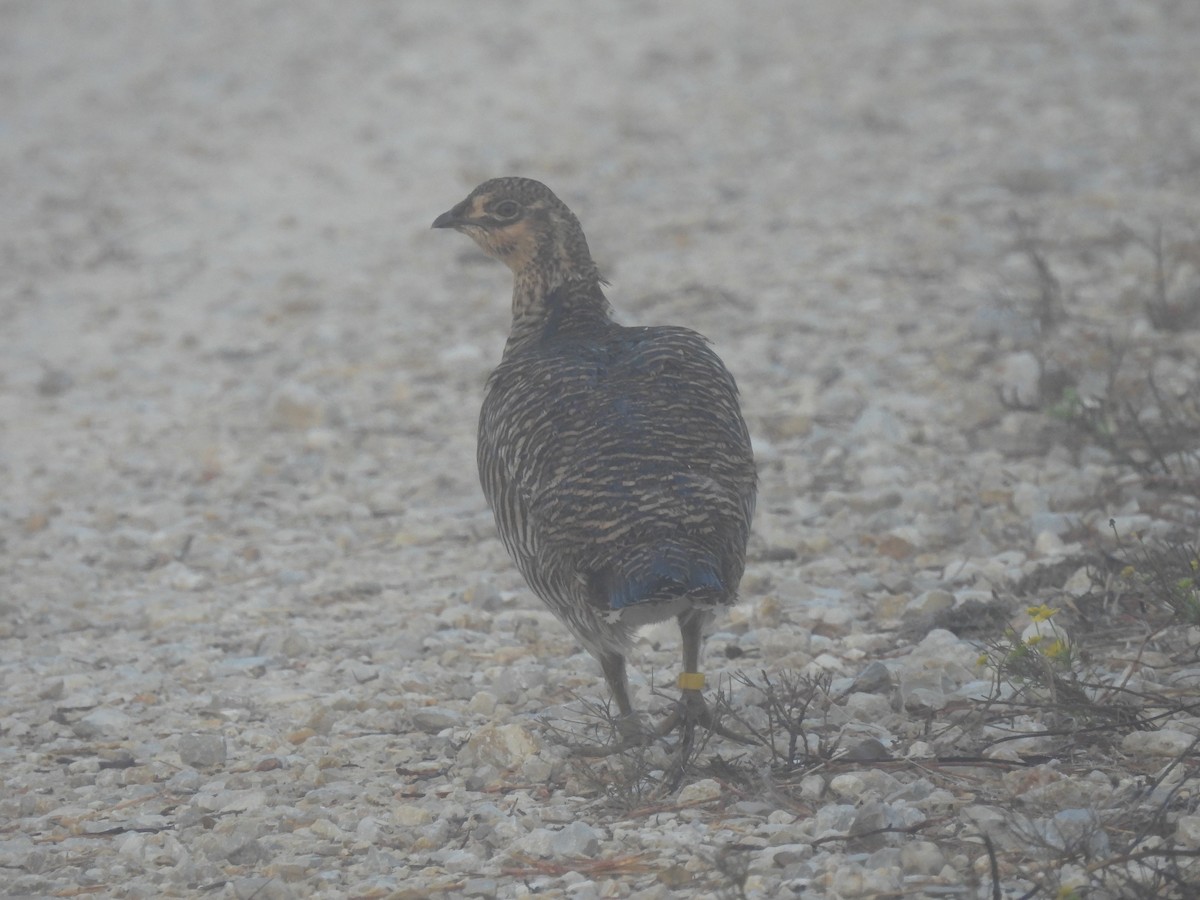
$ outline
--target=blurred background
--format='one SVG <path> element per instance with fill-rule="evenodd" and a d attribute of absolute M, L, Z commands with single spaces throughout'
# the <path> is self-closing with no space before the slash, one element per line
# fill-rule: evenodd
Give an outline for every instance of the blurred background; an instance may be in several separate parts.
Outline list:
<path fill-rule="evenodd" d="M 285 759 L 272 791 L 335 777 L 318 766 L 351 730 L 356 780 L 385 785 L 401 760 L 441 760 L 444 722 L 504 721 L 600 691 L 596 668 L 525 590 L 499 544 L 475 478 L 475 423 L 483 386 L 508 332 L 510 274 L 459 236 L 429 231 L 430 222 L 484 179 L 513 173 L 543 180 L 579 215 L 622 321 L 688 325 L 708 335 L 740 383 L 763 479 L 744 598 L 711 656 L 732 645 L 756 667 L 855 674 L 867 659 L 898 652 L 897 621 L 923 636 L 931 609 L 989 603 L 1055 558 L 1057 587 L 1113 532 L 1163 531 L 1193 516 L 1180 493 L 1148 496 L 1112 467 L 1141 459 L 1086 411 L 1139 409 L 1200 394 L 1192 329 L 1200 291 L 1200 5 L 1191 0 L 818 0 L 372 3 L 5 0 L 0 6 L 0 677 L 0 739 L 13 799 L 0 809 L 24 831 L 56 834 L 58 804 L 115 809 L 124 801 L 87 773 L 66 789 L 56 758 L 120 746 L 134 762 L 119 784 L 164 782 L 181 766 L 174 735 L 226 730 L 232 760 Z M 72 887 L 90 866 L 93 884 L 125 884 L 112 841 L 93 841 L 84 865 L 65 847 L 15 887 L 34 895 Z M 180 824 L 180 883 L 223 877 L 191 820 Z M 641 649 L 644 672 L 675 664 L 656 638 Z M 404 717 L 426 700 L 452 709 L 423 728 Z M 403 849 L 412 830 L 389 819 L 380 833 Z M 465 704 L 483 689 L 496 692 L 487 715 Z M 365 808 L 342 797 L 350 832 Z M 25 874 L 28 847 L 0 861 Z M 321 738 L 292 741 L 302 723 Z M 1147 372 L 1167 393 L 1147 394 Z"/>

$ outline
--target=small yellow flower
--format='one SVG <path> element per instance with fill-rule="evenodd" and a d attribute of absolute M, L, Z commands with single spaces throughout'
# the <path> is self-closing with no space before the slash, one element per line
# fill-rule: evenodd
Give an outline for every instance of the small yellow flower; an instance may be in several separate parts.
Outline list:
<path fill-rule="evenodd" d="M 1060 611 L 1056 608 L 1051 608 L 1044 603 L 1038 606 L 1032 606 L 1027 609 L 1027 614 L 1031 617 L 1034 622 L 1042 622 L 1050 620 L 1055 614 Z"/>
<path fill-rule="evenodd" d="M 1043 650 L 1044 655 L 1053 660 L 1063 660 L 1067 658 L 1069 654 L 1069 645 L 1060 639 L 1056 639 Z"/>

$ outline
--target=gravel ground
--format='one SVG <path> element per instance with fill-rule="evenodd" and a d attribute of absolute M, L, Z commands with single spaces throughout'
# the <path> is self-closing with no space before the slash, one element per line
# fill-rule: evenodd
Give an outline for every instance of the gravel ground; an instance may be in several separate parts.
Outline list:
<path fill-rule="evenodd" d="M 952 785 L 925 764 L 959 745 L 930 725 L 990 684 L 977 640 L 929 625 L 936 612 L 983 609 L 1034 579 L 1061 590 L 1118 534 L 1156 536 L 1198 521 L 1183 500 L 1152 503 L 1113 454 L 1016 405 L 1044 401 L 1048 357 L 1083 389 L 1104 377 L 1104 334 L 1131 339 L 1134 361 L 1171 384 L 1198 384 L 1194 338 L 1154 330 L 1142 303 L 1156 267 L 1142 237 L 1162 231 L 1179 250 L 1171 290 L 1200 284 L 1200 5 L 1181 1 L 655 3 L 638 0 L 582 8 L 554 2 L 400 4 L 71 2 L 11 0 L 0 7 L 0 612 L 0 867 L 12 896 L 499 897 L 841 896 L 991 896 L 987 831 L 1012 896 L 1072 873 L 1032 871 L 1004 801 L 1041 790 L 1027 824 L 1053 844 L 1093 805 L 1157 771 L 1199 731 L 1196 718 L 1132 736 L 1130 774 L 1064 773 L 1044 737 L 1003 748 L 1046 757 L 1025 767 L 976 767 Z M 658 754 L 580 763 L 555 729 L 588 736 L 604 686 L 597 667 L 537 603 L 506 560 L 475 479 L 474 428 L 483 383 L 506 338 L 509 274 L 460 238 L 430 231 L 429 222 L 483 179 L 510 173 L 543 179 L 579 214 L 624 322 L 686 324 L 709 335 L 740 383 L 761 469 L 760 503 L 742 602 L 709 639 L 709 673 L 747 723 L 764 728 L 762 679 L 825 674 L 836 700 L 808 739 L 858 751 L 861 762 L 813 770 L 791 791 L 770 788 L 771 757 L 727 743 L 707 746 L 677 794 L 653 790 Z M 633 658 L 637 703 L 662 715 L 678 661 L 675 635 L 651 630 Z M 1039 291 L 1056 282 L 1066 319 L 1048 341 Z M 1200 847 L 1200 818 L 1184 815 L 1165 832 Z M 751 791 L 718 766 L 736 756 L 762 787 Z M 1053 264 L 1057 282 L 1037 278 L 1033 245 Z"/>

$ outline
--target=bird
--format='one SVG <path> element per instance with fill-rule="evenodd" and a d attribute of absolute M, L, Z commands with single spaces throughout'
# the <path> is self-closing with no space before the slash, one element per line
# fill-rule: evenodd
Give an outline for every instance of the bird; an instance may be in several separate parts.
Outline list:
<path fill-rule="evenodd" d="M 481 486 L 504 546 L 531 589 L 598 662 L 621 717 L 623 735 L 647 735 L 631 702 L 625 657 L 639 628 L 676 618 L 681 634 L 683 670 L 678 679 L 681 700 L 657 735 L 664 736 L 682 725 L 689 743 L 698 723 L 722 732 L 702 698 L 706 680 L 699 667 L 705 628 L 718 610 L 736 603 L 756 501 L 756 466 L 735 380 L 703 335 L 682 326 L 625 326 L 616 321 L 578 218 L 545 184 L 525 177 L 501 177 L 486 181 L 431 224 L 466 234 L 488 255 L 508 265 L 513 275 L 511 328 L 499 364 L 487 380 L 478 425 L 477 461 Z"/>

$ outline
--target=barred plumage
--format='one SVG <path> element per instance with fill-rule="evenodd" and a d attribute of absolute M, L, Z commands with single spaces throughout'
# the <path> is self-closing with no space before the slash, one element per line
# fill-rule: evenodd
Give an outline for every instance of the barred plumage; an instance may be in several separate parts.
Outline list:
<path fill-rule="evenodd" d="M 487 181 L 433 224 L 462 231 L 514 271 L 513 325 L 500 365 L 489 378 L 479 422 L 478 464 L 482 486 L 507 549 L 532 589 L 599 661 L 622 715 L 632 714 L 623 658 L 634 632 L 640 625 L 677 617 L 682 631 L 685 673 L 697 673 L 703 627 L 715 608 L 735 603 L 755 502 L 756 478 L 749 437 L 740 411 L 735 381 L 701 334 L 680 327 L 624 327 L 614 322 L 578 219 L 546 186 L 530 179 L 504 178 Z M 697 675 L 680 681 L 693 711 L 702 710 Z"/>

